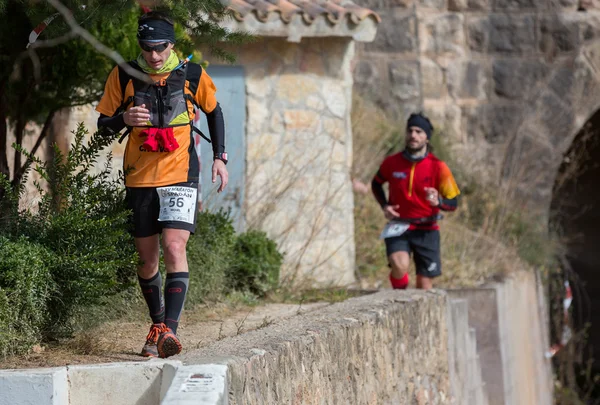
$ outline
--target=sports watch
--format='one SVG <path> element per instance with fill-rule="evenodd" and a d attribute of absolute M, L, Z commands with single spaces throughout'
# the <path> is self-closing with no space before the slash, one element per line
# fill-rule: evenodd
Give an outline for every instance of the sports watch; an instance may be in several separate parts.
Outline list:
<path fill-rule="evenodd" d="M 222 152 L 224 153 L 217 153 L 214 155 L 214 159 L 218 159 L 222 161 L 226 164 L 227 164 L 228 160 L 228 156 L 226 152 Z"/>

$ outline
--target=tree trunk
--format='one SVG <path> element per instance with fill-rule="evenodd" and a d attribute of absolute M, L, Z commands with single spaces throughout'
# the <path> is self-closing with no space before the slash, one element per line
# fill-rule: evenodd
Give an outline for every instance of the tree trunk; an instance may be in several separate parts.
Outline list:
<path fill-rule="evenodd" d="M 8 165 L 7 150 L 7 140 L 8 136 L 7 119 L 7 115 L 6 105 L 4 99 L 0 96 L 0 173 L 4 174 L 8 178 L 10 178 L 10 173 Z M 6 86 L 4 81 L 0 85 L 0 95 L 4 94 L 5 88 Z"/>
<path fill-rule="evenodd" d="M 53 120 L 55 116 L 57 111 L 51 111 L 48 115 L 46 119 L 43 127 L 34 146 L 30 151 L 31 155 L 35 155 L 44 140 L 48 135 L 51 131 Z M 19 166 L 15 166 L 14 176 L 11 182 L 13 187 L 18 187 L 26 171 L 32 163 L 31 159 L 28 158 L 22 166 L 20 163 L 20 157 L 19 159 Z M 15 164 L 17 164 L 17 159 L 15 155 Z M 19 138 L 17 138 L 17 143 L 19 143 Z M 20 138 L 22 142 L 22 134 Z"/>

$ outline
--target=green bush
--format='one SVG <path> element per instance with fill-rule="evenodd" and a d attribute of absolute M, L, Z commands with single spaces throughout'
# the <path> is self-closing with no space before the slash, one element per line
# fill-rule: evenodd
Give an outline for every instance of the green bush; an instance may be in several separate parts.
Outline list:
<path fill-rule="evenodd" d="M 0 323 L 3 327 L 0 331 L 0 355 L 5 356 L 25 352 L 33 345 L 40 341 L 47 316 L 49 298 L 56 290 L 56 285 L 51 276 L 48 264 L 55 258 L 53 253 L 41 246 L 31 242 L 24 238 L 12 241 L 5 237 L 0 237 Z"/>
<path fill-rule="evenodd" d="M 187 299 L 187 303 L 191 305 L 217 299 L 228 291 L 226 276 L 227 269 L 231 266 L 233 250 L 236 236 L 234 228 L 228 214 L 223 211 L 213 213 L 206 211 L 198 213 L 196 230 L 195 234 L 191 236 L 187 246 L 187 253 L 190 275 L 190 284 Z"/>
<path fill-rule="evenodd" d="M 45 333 L 55 337 L 70 334 L 73 328 L 72 320 L 74 312 L 79 308 L 98 304 L 106 297 L 120 292 L 133 285 L 137 257 L 132 239 L 128 232 L 128 214 L 124 202 L 124 191 L 119 179 L 113 179 L 109 154 L 105 167 L 96 167 L 101 152 L 114 140 L 114 136 L 98 133 L 94 134 L 86 145 L 84 141 L 88 131 L 81 124 L 75 132 L 75 140 L 68 153 L 64 156 L 56 146 L 51 162 L 43 162 L 23 151 L 36 165 L 35 170 L 45 183 L 35 182 L 41 198 L 39 204 L 33 209 L 18 211 L 18 215 L 7 219 L 11 224 L 2 230 L 12 239 L 23 236 L 53 253 L 46 264 L 54 283 L 58 286 L 48 298 Z M 14 190 L 5 193 L 4 204 L 14 204 Z"/>
<path fill-rule="evenodd" d="M 191 237 L 187 247 L 188 260 L 190 272 L 190 287 L 188 295 L 188 303 L 193 304 L 220 298 L 225 294 L 234 291 L 247 292 L 260 296 L 277 286 L 282 259 L 282 255 L 277 251 L 277 246 L 264 232 L 252 231 L 237 235 L 228 214 L 222 210 L 216 213 L 204 212 L 198 214 L 196 233 Z"/>
<path fill-rule="evenodd" d="M 249 291 L 259 296 L 263 296 L 269 291 L 277 287 L 279 278 L 279 274 L 283 258 L 282 254 L 278 251 L 275 242 L 268 238 L 265 232 L 255 230 L 251 230 L 247 232 L 239 235 L 234 246 L 234 262 L 227 272 L 227 278 L 231 287 L 236 290 L 243 291 Z"/>

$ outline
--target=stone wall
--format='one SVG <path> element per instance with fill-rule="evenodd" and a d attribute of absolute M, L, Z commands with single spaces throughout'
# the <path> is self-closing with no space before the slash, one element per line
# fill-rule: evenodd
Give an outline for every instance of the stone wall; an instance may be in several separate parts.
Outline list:
<path fill-rule="evenodd" d="M 389 290 L 345 301 L 244 334 L 225 339 L 185 355 L 181 360 L 186 364 L 218 364 L 228 366 L 227 386 L 230 404 L 411 404 L 501 405 L 520 404 L 551 405 L 553 396 L 551 362 L 543 357 L 548 347 L 544 309 L 538 306 L 544 299 L 535 276 L 530 273 L 516 273 L 512 278 L 480 289 L 454 291 L 449 294 L 443 291 Z"/>
<path fill-rule="evenodd" d="M 553 182 L 563 154 L 578 131 L 600 104 L 596 75 L 598 52 L 594 49 L 600 34 L 600 12 L 594 9 L 586 12 L 577 11 L 578 5 L 572 0 L 361 0 L 361 5 L 370 7 L 378 12 L 382 19 L 375 41 L 358 46 L 354 72 L 355 86 L 359 93 L 380 105 L 394 117 L 403 122 L 409 111 L 424 109 L 434 120 L 463 164 L 487 181 L 519 184 L 520 190 L 530 201 L 542 199 L 545 207 L 549 204 Z"/>
<path fill-rule="evenodd" d="M 291 43 L 282 38 L 260 40 L 235 51 L 238 63 L 244 66 L 246 73 L 247 109 L 247 162 L 246 219 L 248 226 L 263 229 L 278 242 L 285 255 L 285 263 L 282 280 L 308 281 L 324 285 L 346 285 L 354 281 L 354 255 L 353 198 L 350 177 L 352 158 L 352 134 L 349 120 L 351 104 L 352 81 L 350 65 L 354 51 L 354 43 L 349 39 L 316 39 L 305 38 L 299 43 Z"/>
<path fill-rule="evenodd" d="M 409 292 L 397 292 L 389 291 L 350 300 L 256 331 L 221 341 L 187 356 L 182 360 L 187 364 L 196 364 L 204 360 L 219 358 L 229 366 L 229 380 L 230 404 L 400 404 L 449 404 L 451 397 L 448 356 L 447 297 L 442 293 L 426 293 L 413 290 Z"/>

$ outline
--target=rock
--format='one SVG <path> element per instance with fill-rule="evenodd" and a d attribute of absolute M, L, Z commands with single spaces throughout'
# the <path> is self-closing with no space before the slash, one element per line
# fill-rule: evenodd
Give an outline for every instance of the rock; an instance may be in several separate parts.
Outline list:
<path fill-rule="evenodd" d="M 455 62 L 448 67 L 447 77 L 448 79 L 448 89 L 451 96 L 456 99 L 467 98 L 473 98 L 482 100 L 487 98 L 487 79 L 486 68 L 483 61 L 462 61 Z"/>
<path fill-rule="evenodd" d="M 580 2 L 579 0 L 549 0 L 548 8 L 553 9 L 564 9 L 577 10 L 578 7 Z"/>
<path fill-rule="evenodd" d="M 546 0 L 495 0 L 493 10 L 496 11 L 519 10 L 534 10 L 540 6 L 546 6 Z"/>
<path fill-rule="evenodd" d="M 458 106 L 454 104 L 446 105 L 444 125 L 442 129 L 442 135 L 448 138 L 448 142 L 464 142 L 466 139 L 466 135 L 464 132 L 462 121 L 462 109 Z"/>
<path fill-rule="evenodd" d="M 265 105 L 264 101 L 252 96 L 247 98 L 247 109 L 248 113 L 247 130 L 249 134 L 260 134 L 264 129 L 265 124 L 269 118 L 269 112 Z"/>
<path fill-rule="evenodd" d="M 511 59 L 509 60 L 496 60 L 493 65 L 494 92 L 499 96 L 511 99 L 520 99 L 529 96 L 532 91 L 539 82 L 548 74 L 549 68 L 546 64 L 538 61 L 524 61 Z"/>
<path fill-rule="evenodd" d="M 421 52 L 426 53 L 439 55 L 450 54 L 456 56 L 462 56 L 465 52 L 464 15 L 456 13 L 446 13 L 444 14 L 424 14 L 420 15 L 419 37 Z"/>
<path fill-rule="evenodd" d="M 412 7 L 414 3 L 414 0 L 355 0 L 354 3 L 362 7 L 377 11 L 380 15 L 383 14 L 381 10 L 391 9 L 398 8 L 404 8 L 404 9 Z"/>
<path fill-rule="evenodd" d="M 586 42 L 592 41 L 600 37 L 600 16 L 589 13 L 565 13 L 557 16 L 547 16 L 540 19 L 540 32 L 539 47 L 540 51 L 547 55 L 553 56 L 559 53 L 576 51 Z"/>
<path fill-rule="evenodd" d="M 348 98 L 349 95 L 345 86 L 341 86 L 339 81 L 333 80 L 321 80 L 320 84 L 321 86 L 321 97 L 324 101 L 327 108 L 333 115 L 339 118 L 345 118 L 351 102 Z"/>
<path fill-rule="evenodd" d="M 579 30 L 578 25 L 564 20 L 558 16 L 547 16 L 540 19 L 540 31 L 539 50 L 545 54 L 551 54 L 557 52 L 569 52 L 574 50 L 580 45 Z"/>
<path fill-rule="evenodd" d="M 442 68 L 433 60 L 423 57 L 421 60 L 421 78 L 423 98 L 440 98 L 445 94 L 444 87 L 444 74 Z"/>
<path fill-rule="evenodd" d="M 383 8 L 394 8 L 398 7 L 403 8 L 409 8 L 413 6 L 414 2 L 414 0 L 381 0 L 383 4 Z"/>
<path fill-rule="evenodd" d="M 307 131 L 311 133 L 317 129 L 318 123 L 318 115 L 316 112 L 303 110 L 285 110 L 284 113 L 284 117 L 285 129 L 288 131 Z"/>
<path fill-rule="evenodd" d="M 426 8 L 430 8 L 434 9 L 443 10 L 444 9 L 446 5 L 445 0 L 418 0 L 417 6 L 419 7 Z"/>
<path fill-rule="evenodd" d="M 487 17 L 469 17 L 467 24 L 468 38 L 468 46 L 471 51 L 479 52 L 483 53 L 487 51 L 489 42 L 490 25 Z"/>
<path fill-rule="evenodd" d="M 358 61 L 354 69 L 353 73 L 355 84 L 361 87 L 371 87 L 375 85 L 379 78 L 379 74 L 376 62 L 369 60 L 362 59 Z"/>
<path fill-rule="evenodd" d="M 365 50 L 372 51 L 398 53 L 415 53 L 417 50 L 417 42 L 416 19 L 413 13 L 404 12 L 400 10 L 394 10 L 390 12 L 381 14 L 382 21 L 379 25 L 377 34 L 375 40 L 369 44 L 365 44 Z"/>
<path fill-rule="evenodd" d="M 517 104 L 503 105 L 488 104 L 475 107 L 467 107 L 463 109 L 463 114 L 466 124 L 466 130 L 470 138 L 478 140 L 483 139 L 492 144 L 502 144 L 513 135 L 522 120 L 522 115 L 523 107 Z"/>
<path fill-rule="evenodd" d="M 489 10 L 490 6 L 490 0 L 449 0 L 448 5 L 448 11 L 480 11 Z"/>
<path fill-rule="evenodd" d="M 489 24 L 488 51 L 493 52 L 511 54 L 520 54 L 536 50 L 535 33 L 535 19 L 531 16 L 519 16 L 494 14 L 489 17 Z"/>
<path fill-rule="evenodd" d="M 277 97 L 280 101 L 296 105 L 298 104 L 302 104 L 307 97 L 318 94 L 320 87 L 319 81 L 313 79 L 307 75 L 285 73 L 280 76 L 277 87 Z"/>
<path fill-rule="evenodd" d="M 398 99 L 403 101 L 420 98 L 421 94 L 419 67 L 419 63 L 414 61 L 391 61 L 389 64 L 389 77 L 392 95 Z"/>
<path fill-rule="evenodd" d="M 502 171 L 502 176 L 505 181 L 509 181 L 516 185 L 518 194 L 524 201 L 535 202 L 547 202 L 554 183 L 554 177 L 562 160 L 560 155 L 549 145 L 544 141 L 542 136 L 535 132 L 536 128 L 526 124 L 517 135 L 514 143 L 507 152 L 505 164 Z"/>
<path fill-rule="evenodd" d="M 561 98 L 554 93 L 546 91 L 541 96 L 537 98 L 535 103 L 532 107 L 533 111 L 537 114 L 537 120 L 535 120 L 542 133 L 550 143 L 559 149 L 565 146 L 565 144 L 570 138 L 573 131 L 574 133 L 575 114 L 571 105 L 563 102 Z"/>

